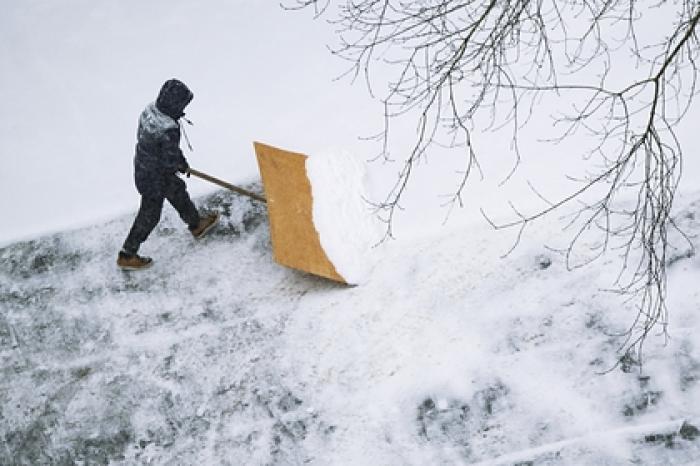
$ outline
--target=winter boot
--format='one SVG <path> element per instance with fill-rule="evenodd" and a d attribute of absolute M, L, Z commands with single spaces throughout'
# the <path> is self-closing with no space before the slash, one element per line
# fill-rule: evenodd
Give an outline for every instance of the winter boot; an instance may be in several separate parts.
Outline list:
<path fill-rule="evenodd" d="M 139 270 L 147 268 L 151 266 L 153 262 L 151 258 L 147 257 L 143 257 L 136 254 L 129 254 L 121 250 L 118 255 L 117 264 L 122 270 Z"/>
<path fill-rule="evenodd" d="M 212 213 L 200 218 L 198 226 L 190 230 L 195 239 L 199 239 L 205 236 L 217 223 L 219 219 L 219 213 Z"/>

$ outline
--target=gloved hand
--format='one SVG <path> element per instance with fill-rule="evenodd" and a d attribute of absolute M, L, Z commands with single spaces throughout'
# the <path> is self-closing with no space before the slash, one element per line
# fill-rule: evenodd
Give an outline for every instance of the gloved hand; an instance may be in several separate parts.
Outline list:
<path fill-rule="evenodd" d="M 190 169 L 189 164 L 184 159 L 177 168 L 178 172 L 185 174 L 188 179 L 190 176 Z"/>

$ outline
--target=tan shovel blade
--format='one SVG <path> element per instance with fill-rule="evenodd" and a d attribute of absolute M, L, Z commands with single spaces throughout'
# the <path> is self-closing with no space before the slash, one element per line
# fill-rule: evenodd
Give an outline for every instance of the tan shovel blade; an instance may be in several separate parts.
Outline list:
<path fill-rule="evenodd" d="M 272 246 L 275 261 L 282 265 L 340 282 L 347 282 L 338 273 L 321 246 L 319 235 L 313 222 L 312 213 L 313 198 L 305 167 L 306 155 L 292 152 L 255 142 L 254 146 L 267 200 Z"/>

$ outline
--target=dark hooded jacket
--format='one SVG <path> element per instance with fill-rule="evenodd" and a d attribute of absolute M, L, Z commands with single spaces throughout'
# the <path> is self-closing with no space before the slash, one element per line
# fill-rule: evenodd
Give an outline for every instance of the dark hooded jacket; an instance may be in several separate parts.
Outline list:
<path fill-rule="evenodd" d="M 180 81 L 172 79 L 164 83 L 156 101 L 148 105 L 140 115 L 137 133 L 136 155 L 134 161 L 136 186 L 141 195 L 148 194 L 162 197 L 164 188 L 168 183 L 168 178 L 175 176 L 177 172 L 187 168 L 188 164 L 179 146 L 180 142 L 180 127 L 179 120 L 184 114 L 184 110 L 193 98 L 192 92 Z"/>

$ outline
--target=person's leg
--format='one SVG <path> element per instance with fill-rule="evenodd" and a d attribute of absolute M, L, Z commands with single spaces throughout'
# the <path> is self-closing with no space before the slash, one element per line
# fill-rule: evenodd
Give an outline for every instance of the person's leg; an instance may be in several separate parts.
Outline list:
<path fill-rule="evenodd" d="M 140 246 L 147 238 L 158 223 L 160 219 L 164 198 L 155 196 L 142 196 L 140 208 L 125 242 L 122 249 L 123 252 L 129 255 L 136 255 Z"/>
<path fill-rule="evenodd" d="M 178 177 L 173 175 L 168 181 L 165 193 L 165 197 L 178 213 L 181 218 L 188 226 L 190 230 L 196 229 L 200 222 L 200 215 L 186 190 L 186 184 Z"/>

